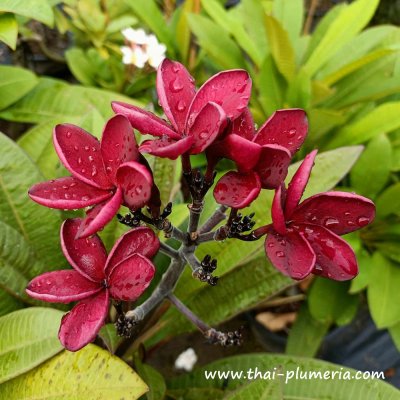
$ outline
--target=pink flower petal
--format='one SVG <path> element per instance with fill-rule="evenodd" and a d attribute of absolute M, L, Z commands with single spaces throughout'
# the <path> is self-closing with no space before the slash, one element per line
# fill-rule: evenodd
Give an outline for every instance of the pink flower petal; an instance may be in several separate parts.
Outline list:
<path fill-rule="evenodd" d="M 254 141 L 260 145 L 273 144 L 277 144 L 284 147 L 290 151 L 292 155 L 299 150 L 305 139 L 308 131 L 308 122 L 306 114 L 303 109 L 287 109 L 276 111 L 265 123 L 259 130 Z"/>
<path fill-rule="evenodd" d="M 67 169 L 75 177 L 83 182 L 95 187 L 103 189 L 108 189 L 113 187 L 113 186 L 107 175 L 104 167 L 100 149 L 100 143 L 96 138 L 81 128 L 70 124 L 62 124 L 55 127 L 53 135 L 53 140 L 56 151 L 61 161 Z"/>
<path fill-rule="evenodd" d="M 284 274 L 294 279 L 299 280 L 303 279 L 310 274 L 315 264 L 316 256 L 310 245 L 301 234 L 295 231 L 291 231 L 284 235 L 281 235 L 275 232 L 268 234 L 265 244 L 265 250 L 268 257 L 272 264 L 280 271 Z"/>
<path fill-rule="evenodd" d="M 250 111 L 247 107 L 242 114 L 232 122 L 231 133 L 238 135 L 242 137 L 251 141 L 255 139 L 255 131 L 253 118 Z"/>
<path fill-rule="evenodd" d="M 145 290 L 150 284 L 155 272 L 155 268 L 151 261 L 139 254 L 133 254 L 115 266 L 112 271 L 108 281 L 109 285 L 110 296 L 115 300 L 130 301 L 135 301 Z"/>
<path fill-rule="evenodd" d="M 220 106 L 211 102 L 206 104 L 202 110 L 198 114 L 188 134 L 194 138 L 194 142 L 191 149 L 190 154 L 197 154 L 205 150 L 219 135 L 221 131 L 225 128 L 227 121 L 224 111 Z"/>
<path fill-rule="evenodd" d="M 84 277 L 95 282 L 100 282 L 105 278 L 104 269 L 107 258 L 107 252 L 101 240 L 97 235 L 87 238 L 75 239 L 79 231 L 82 221 L 81 219 L 68 219 L 63 224 L 60 232 L 61 246 L 64 254 L 70 265 Z"/>
<path fill-rule="evenodd" d="M 112 102 L 112 108 L 115 113 L 125 115 L 123 116 L 127 117 L 133 128 L 138 130 L 141 134 L 149 134 L 155 136 L 163 136 L 165 135 L 171 138 L 179 139 L 181 136 L 174 131 L 169 124 L 160 118 L 151 113 L 133 105 L 125 103 L 119 102 Z"/>
<path fill-rule="evenodd" d="M 219 180 L 214 189 L 214 197 L 217 203 L 231 207 L 240 209 L 248 206 L 254 200 L 258 197 L 261 189 L 260 181 L 257 175 L 252 172 L 246 173 L 242 173 L 231 171 L 227 173 Z"/>
<path fill-rule="evenodd" d="M 272 204 L 271 212 L 272 216 L 273 224 L 274 229 L 280 234 L 285 235 L 287 231 L 286 228 L 285 218 L 282 206 L 283 203 L 282 198 L 282 185 L 276 189 Z"/>
<path fill-rule="evenodd" d="M 287 219 L 291 219 L 290 218 L 292 214 L 299 203 L 303 194 L 309 179 L 314 163 L 315 158 L 317 154 L 318 150 L 314 150 L 306 156 L 302 163 L 296 172 L 288 185 L 286 201 L 285 208 L 285 214 Z"/>
<path fill-rule="evenodd" d="M 188 151 L 191 147 L 194 141 L 194 136 L 188 136 L 182 139 L 177 140 L 169 138 L 165 136 L 158 140 L 149 140 L 142 143 L 139 150 L 143 153 L 148 153 L 160 157 L 164 157 L 174 159 Z"/>
<path fill-rule="evenodd" d="M 292 215 L 291 219 L 297 223 L 310 223 L 323 226 L 338 235 L 342 235 L 359 229 L 372 222 L 375 216 L 375 206 L 372 201 L 364 197 L 358 195 L 345 192 L 325 192 L 311 197 L 302 202 L 296 209 Z"/>
<path fill-rule="evenodd" d="M 32 280 L 28 285 L 26 291 L 31 297 L 48 302 L 63 303 L 67 303 L 80 300 L 89 297 L 102 289 L 102 286 L 98 283 L 89 280 L 76 271 L 72 270 L 61 270 L 44 273 Z"/>
<path fill-rule="evenodd" d="M 313 225 L 301 224 L 299 230 L 310 244 L 316 255 L 316 264 L 313 273 L 324 277 L 340 281 L 352 279 L 358 274 L 358 270 L 357 261 L 354 252 L 348 243 L 341 238 L 324 227 Z"/>
<path fill-rule="evenodd" d="M 86 238 L 90 236 L 103 229 L 112 219 L 116 214 L 122 204 L 122 189 L 118 188 L 112 198 L 105 202 L 99 204 L 94 207 L 88 211 L 86 217 L 82 221 L 76 236 L 76 238 Z"/>
<path fill-rule="evenodd" d="M 114 245 L 108 257 L 105 268 L 107 277 L 109 276 L 114 267 L 123 260 L 135 253 L 143 255 L 144 257 L 151 258 L 156 254 L 160 246 L 159 239 L 151 229 L 147 227 L 139 227 L 129 231 L 119 238 L 119 239 Z"/>
<path fill-rule="evenodd" d="M 286 177 L 291 160 L 290 152 L 281 146 L 275 145 L 264 145 L 261 149 L 261 153 L 257 164 L 254 169 L 259 174 L 262 186 L 265 189 L 274 189 L 280 186 Z"/>
<path fill-rule="evenodd" d="M 234 120 L 244 111 L 248 104 L 251 91 L 251 79 L 248 73 L 243 70 L 231 70 L 218 73 L 205 82 L 196 94 L 190 106 L 186 123 L 187 129 L 191 127 L 197 115 L 208 102 L 214 102 L 221 106 L 225 112 L 227 118 Z"/>
<path fill-rule="evenodd" d="M 99 189 L 82 182 L 73 177 L 63 177 L 53 180 L 39 183 L 31 187 L 28 193 L 31 199 L 38 203 L 47 207 L 59 209 L 79 209 L 99 203 L 107 199 L 112 196 L 112 192 L 108 190 Z"/>
<path fill-rule="evenodd" d="M 207 156 L 214 158 L 226 158 L 234 160 L 239 170 L 246 171 L 251 170 L 258 162 L 261 152 L 261 146 L 236 134 L 228 134 L 222 141 L 218 141 L 207 149 Z"/>
<path fill-rule="evenodd" d="M 169 120 L 178 132 L 183 133 L 185 132 L 185 123 L 188 110 L 196 91 L 195 89 L 194 80 L 184 66 L 178 62 L 167 59 L 164 59 L 157 72 L 157 90 L 160 104 Z"/>
<path fill-rule="evenodd" d="M 104 324 L 108 313 L 109 305 L 109 296 L 107 290 L 102 290 L 101 292 L 87 299 L 81 301 L 73 307 L 73 309 L 62 318 L 61 324 L 58 336 L 61 343 L 67 350 L 75 352 L 79 350 L 94 340 L 99 331 Z"/>
<path fill-rule="evenodd" d="M 102 135 L 101 146 L 101 151 L 106 171 L 111 181 L 115 184 L 116 180 L 115 177 L 117 169 L 124 162 L 137 160 L 139 156 L 139 152 L 137 146 L 135 137 L 131 126 L 127 118 L 121 115 L 116 115 L 107 122 Z"/>
<path fill-rule="evenodd" d="M 118 169 L 116 177 L 118 184 L 122 190 L 124 205 L 131 209 L 135 210 L 145 206 L 149 199 L 150 199 L 153 182 L 152 176 L 148 169 L 143 165 L 137 162 L 131 161 L 121 165 Z"/>

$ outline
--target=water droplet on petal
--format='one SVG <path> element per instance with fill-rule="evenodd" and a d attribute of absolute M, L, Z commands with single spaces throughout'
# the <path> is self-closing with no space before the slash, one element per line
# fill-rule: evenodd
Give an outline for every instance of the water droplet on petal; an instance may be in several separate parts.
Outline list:
<path fill-rule="evenodd" d="M 361 216 L 357 218 L 357 225 L 361 227 L 366 226 L 370 221 L 369 217 Z"/>
<path fill-rule="evenodd" d="M 182 83 L 178 78 L 176 79 L 170 83 L 169 87 L 172 92 L 176 93 L 180 92 L 183 88 L 184 87 Z"/>
<path fill-rule="evenodd" d="M 68 131 L 66 134 L 67 139 L 68 138 L 71 138 L 72 134 L 72 133 Z"/>
<path fill-rule="evenodd" d="M 335 218 L 332 217 L 328 218 L 327 218 L 324 223 L 324 226 L 329 229 L 339 225 L 339 221 Z"/>
<path fill-rule="evenodd" d="M 285 256 L 284 252 L 282 251 L 277 251 L 276 254 L 277 257 L 282 258 Z"/>
<path fill-rule="evenodd" d="M 89 146 L 85 146 L 84 148 L 87 152 L 88 150 L 89 152 L 90 148 Z"/>
<path fill-rule="evenodd" d="M 183 100 L 179 100 L 176 106 L 176 111 L 181 112 L 185 111 L 186 107 L 186 105 L 184 101 Z"/>

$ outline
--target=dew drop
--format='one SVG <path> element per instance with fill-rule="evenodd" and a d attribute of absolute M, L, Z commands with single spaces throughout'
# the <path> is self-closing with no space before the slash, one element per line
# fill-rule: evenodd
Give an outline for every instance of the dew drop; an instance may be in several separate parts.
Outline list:
<path fill-rule="evenodd" d="M 88 158 L 90 162 L 94 162 L 94 158 L 91 156 L 88 157 Z"/>
<path fill-rule="evenodd" d="M 90 149 L 90 146 L 86 146 L 83 148 L 87 151 L 91 150 Z"/>
<path fill-rule="evenodd" d="M 82 173 L 86 173 L 86 169 L 82 169 L 81 171 Z"/>
<path fill-rule="evenodd" d="M 328 218 L 327 218 L 324 223 L 324 226 L 329 229 L 339 225 L 339 221 L 335 218 L 332 217 Z"/>
<path fill-rule="evenodd" d="M 206 131 L 204 131 L 199 134 L 199 138 L 203 140 L 207 138 L 209 135 L 210 134 Z"/>
<path fill-rule="evenodd" d="M 66 134 L 67 139 L 68 138 L 71 138 L 72 134 L 72 133 L 68 131 Z"/>
<path fill-rule="evenodd" d="M 295 136 L 297 132 L 295 128 L 291 128 L 287 133 L 287 135 L 289 138 L 293 138 Z"/>
<path fill-rule="evenodd" d="M 355 226 L 356 225 L 354 221 L 350 220 L 348 220 L 347 223 L 348 226 Z"/>
<path fill-rule="evenodd" d="M 169 87 L 172 92 L 177 93 L 183 90 L 183 85 L 180 81 L 179 79 L 176 79 L 170 83 Z"/>
<path fill-rule="evenodd" d="M 90 199 L 89 196 L 82 196 L 81 200 L 84 201 L 88 201 Z"/>
<path fill-rule="evenodd" d="M 368 217 L 361 216 L 357 218 L 357 225 L 361 227 L 366 226 L 370 221 Z"/>
<path fill-rule="evenodd" d="M 135 192 L 138 196 L 142 191 L 143 187 L 142 185 L 138 185 L 135 189 Z"/>
<path fill-rule="evenodd" d="M 270 248 L 274 247 L 274 243 L 270 242 L 272 243 L 268 243 L 268 247 Z"/>
<path fill-rule="evenodd" d="M 179 100 L 176 106 L 176 111 L 181 112 L 182 112 L 186 109 L 186 105 L 184 101 L 183 100 Z"/>
<path fill-rule="evenodd" d="M 277 257 L 282 258 L 285 256 L 284 252 L 282 251 L 277 251 L 276 254 Z"/>
<path fill-rule="evenodd" d="M 82 160 L 79 156 L 78 161 L 78 165 L 81 165 L 82 164 Z"/>

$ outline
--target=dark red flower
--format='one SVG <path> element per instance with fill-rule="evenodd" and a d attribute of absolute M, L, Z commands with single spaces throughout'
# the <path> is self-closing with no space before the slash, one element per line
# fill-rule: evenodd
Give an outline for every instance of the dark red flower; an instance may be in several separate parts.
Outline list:
<path fill-rule="evenodd" d="M 357 275 L 358 269 L 356 258 L 352 248 L 342 239 L 337 235 L 343 235 L 359 229 L 373 221 L 375 214 L 375 205 L 371 200 L 355 194 L 344 192 L 328 192 L 317 194 L 299 203 L 308 181 L 317 151 L 312 151 L 305 159 L 293 177 L 286 191 L 283 185 L 276 190 L 272 206 L 272 226 L 268 231 L 267 238 L 265 242 L 265 251 L 272 264 L 283 273 L 295 279 L 302 279 L 311 273 L 339 281 L 351 279 Z"/>
<path fill-rule="evenodd" d="M 194 80 L 182 64 L 166 58 L 157 70 L 157 90 L 160 104 L 169 120 L 171 125 L 151 113 L 129 104 L 117 102 L 112 103 L 113 110 L 117 113 L 126 115 L 134 128 L 143 134 L 150 134 L 160 139 L 145 141 L 140 147 L 140 151 L 163 157 L 174 159 L 185 153 L 198 154 L 208 147 L 226 127 L 227 119 L 233 120 L 239 116 L 247 106 L 251 91 L 251 80 L 247 72 L 243 70 L 232 70 L 220 72 L 212 77 L 196 92 Z"/>
<path fill-rule="evenodd" d="M 108 256 L 101 240 L 97 235 L 84 239 L 74 240 L 81 223 L 79 219 L 65 221 L 61 229 L 61 241 L 63 253 L 73 268 L 72 270 L 62 270 L 45 273 L 32 280 L 28 285 L 26 291 L 31 297 L 48 302 L 63 303 L 78 301 L 71 311 L 63 317 L 59 332 L 59 338 L 63 346 L 71 351 L 77 351 L 93 340 L 103 325 L 108 313 L 109 305 L 109 298 L 120 301 L 135 301 L 149 285 L 155 273 L 155 268 L 150 259 L 159 250 L 159 241 L 151 229 L 145 227 L 141 227 L 131 230 L 121 237 L 115 245 Z"/>
<path fill-rule="evenodd" d="M 107 122 L 103 131 L 101 143 L 93 136 L 84 130 L 74 125 L 67 124 L 57 125 L 54 130 L 53 140 L 56 151 L 61 161 L 72 175 L 34 185 L 29 191 L 29 196 L 38 203 L 51 208 L 64 209 L 77 209 L 95 205 L 87 214 L 78 232 L 78 237 L 87 237 L 101 229 L 112 219 L 122 204 L 132 209 L 137 209 L 144 206 L 150 199 L 153 188 L 152 174 L 141 161 L 141 157 L 129 122 L 123 115 L 116 115 Z"/>
<path fill-rule="evenodd" d="M 253 120 L 250 110 L 246 109 L 231 125 L 229 131 L 222 139 L 217 141 L 207 149 L 207 154 L 209 169 L 213 169 L 220 158 L 227 158 L 235 161 L 239 172 L 229 172 L 221 178 L 215 187 L 214 196 L 217 202 L 235 208 L 242 208 L 248 206 L 258 195 L 261 189 L 276 189 L 286 177 L 291 158 L 299 149 L 306 137 L 308 129 L 308 122 L 305 112 L 300 109 L 288 109 L 276 111 L 256 133 Z M 238 196 L 232 196 L 228 193 L 236 192 Z"/>

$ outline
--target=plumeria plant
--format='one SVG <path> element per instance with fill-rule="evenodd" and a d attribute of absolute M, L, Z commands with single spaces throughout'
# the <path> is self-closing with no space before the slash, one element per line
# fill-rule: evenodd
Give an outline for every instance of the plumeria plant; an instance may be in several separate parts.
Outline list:
<path fill-rule="evenodd" d="M 317 194 L 302 201 L 317 151 L 312 151 L 304 160 L 286 188 L 285 181 L 291 160 L 306 138 L 308 129 L 307 114 L 301 109 L 278 110 L 256 131 L 248 105 L 251 93 L 251 80 L 246 70 L 228 70 L 216 74 L 197 90 L 194 80 L 182 64 L 165 58 L 157 70 L 157 94 L 168 121 L 131 104 L 115 102 L 111 105 L 116 114 L 107 122 L 100 142 L 90 134 L 77 126 L 66 124 L 55 126 L 53 138 L 56 152 L 71 176 L 36 184 L 28 191 L 31 199 L 47 207 L 68 210 L 86 208 L 86 218 L 66 220 L 61 227 L 61 245 L 65 256 L 73 269 L 45 273 L 32 280 L 27 287 L 28 295 L 44 301 L 64 303 L 78 301 L 77 305 L 63 318 L 59 333 L 60 342 L 69 350 L 76 351 L 93 341 L 107 317 L 111 300 L 117 312 L 116 323 L 118 333 L 129 338 L 133 329 L 166 298 L 201 330 L 212 344 L 233 345 L 241 343 L 240 331 L 220 332 L 204 323 L 174 295 L 174 288 L 187 265 L 191 268 L 193 277 L 212 286 L 217 285 L 217 261 L 209 253 L 201 260 L 196 257 L 196 249 L 212 241 L 232 240 L 253 241 L 265 238 L 265 253 L 272 264 L 284 274 L 298 281 L 312 274 L 339 281 L 353 279 L 359 271 L 353 249 L 339 236 L 360 229 L 374 220 L 375 206 L 371 200 L 353 193 L 334 191 Z M 183 175 L 191 196 L 188 227 L 185 232 L 170 222 L 169 216 L 173 211 L 173 203 L 161 204 L 160 194 L 143 153 L 158 157 L 181 158 Z M 254 214 L 244 215 L 239 211 L 256 200 L 262 190 L 275 190 L 271 212 L 272 224 L 255 227 Z M 156 269 L 151 259 L 159 250 L 172 259 L 158 284 L 143 302 L 127 311 L 122 302 L 134 303 L 149 286 Z M 131 229 L 118 240 L 108 255 L 97 233 L 115 217 Z M 207 192 L 212 189 L 219 207 L 201 227 L 200 220 Z M 226 173 L 214 184 L 217 163 L 224 158 L 232 160 L 237 168 Z M 191 155 L 205 153 L 208 164 L 204 172 L 191 168 Z M 157 230 L 180 244 L 178 250 L 158 239 Z M 136 141 L 133 129 L 144 135 L 152 135 L 154 139 L 146 140 L 139 145 Z M 117 213 L 122 205 L 131 211 L 124 216 Z"/>

